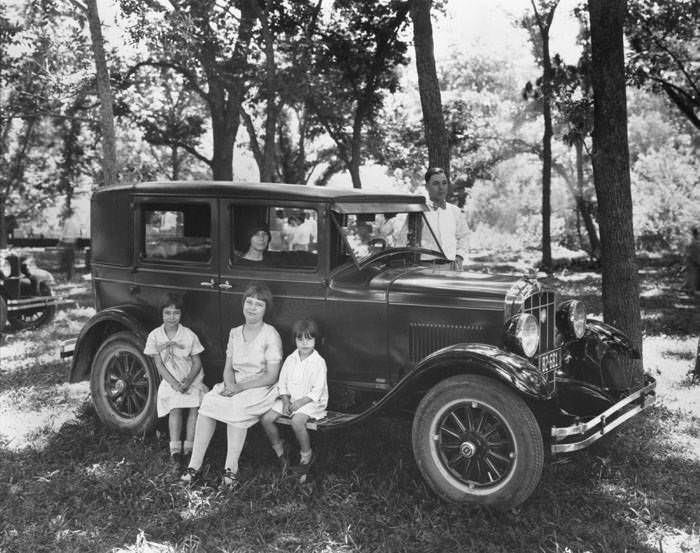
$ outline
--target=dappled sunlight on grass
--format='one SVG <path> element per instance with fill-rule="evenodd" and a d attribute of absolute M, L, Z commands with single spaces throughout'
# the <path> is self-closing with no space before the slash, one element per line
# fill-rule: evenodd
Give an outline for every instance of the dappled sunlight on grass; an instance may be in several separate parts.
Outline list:
<path fill-rule="evenodd" d="M 65 309 L 47 328 L 8 335 L 0 353 L 0 518 L 0 551 L 77 551 L 108 553 L 150 553 L 279 551 L 340 553 L 364 551 L 474 553 L 490 552 L 599 553 L 688 553 L 700 550 L 697 506 L 700 502 L 700 388 L 687 380 L 697 345 L 697 300 L 682 297 L 673 290 L 673 278 L 653 271 L 643 273 L 644 346 L 646 367 L 658 381 L 658 404 L 584 451 L 545 459 L 543 479 L 527 503 L 505 512 L 446 504 L 435 497 L 421 478 L 412 455 L 410 420 L 379 417 L 336 433 L 314 433 L 312 439 L 319 457 L 306 486 L 280 476 L 269 444 L 260 427 L 252 427 L 241 458 L 241 488 L 226 494 L 216 488 L 225 459 L 225 433 L 218 429 L 204 462 L 206 487 L 180 485 L 168 462 L 167 438 L 154 433 L 131 437 L 106 430 L 88 402 L 89 383 L 67 384 L 69 363 L 56 358 L 59 341 L 72 337 L 93 312 L 92 308 Z M 601 319 L 600 275 L 562 271 L 555 277 L 564 297 L 582 297 Z"/>

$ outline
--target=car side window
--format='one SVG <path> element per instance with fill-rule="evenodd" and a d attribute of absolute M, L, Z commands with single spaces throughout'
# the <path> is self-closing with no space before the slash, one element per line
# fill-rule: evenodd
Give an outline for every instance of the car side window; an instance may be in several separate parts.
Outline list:
<path fill-rule="evenodd" d="M 310 208 L 276 206 L 236 205 L 231 208 L 230 218 L 232 237 L 232 250 L 230 256 L 231 263 L 253 267 L 278 268 L 293 268 L 312 269 L 318 266 L 318 212 Z"/>
<path fill-rule="evenodd" d="M 146 260 L 169 261 L 210 262 L 211 257 L 211 219 L 210 206 L 206 204 L 194 204 L 190 205 L 182 204 L 168 206 L 152 204 L 143 204 L 142 209 L 143 225 L 142 255 Z"/>

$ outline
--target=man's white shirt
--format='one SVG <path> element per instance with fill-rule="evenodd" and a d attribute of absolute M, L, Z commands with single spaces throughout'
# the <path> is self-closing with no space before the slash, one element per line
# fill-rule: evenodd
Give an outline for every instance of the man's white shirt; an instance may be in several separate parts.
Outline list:
<path fill-rule="evenodd" d="M 465 216 L 458 207 L 450 203 L 446 203 L 444 208 L 432 209 L 433 203 L 428 198 L 427 202 L 430 209 L 424 214 L 447 259 L 454 260 L 458 254 L 466 263 L 468 248 L 468 239 L 469 231 Z M 427 248 L 432 249 L 432 240 L 423 233 L 422 245 Z"/>

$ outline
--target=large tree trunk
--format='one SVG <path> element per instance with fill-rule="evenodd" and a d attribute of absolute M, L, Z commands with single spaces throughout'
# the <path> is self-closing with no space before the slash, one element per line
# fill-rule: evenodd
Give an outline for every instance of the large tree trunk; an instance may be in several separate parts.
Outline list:
<path fill-rule="evenodd" d="M 543 52 L 543 114 L 544 122 L 543 145 L 542 200 L 542 258 L 541 265 L 543 269 L 549 273 L 552 269 L 551 236 L 550 222 L 551 218 L 551 184 L 552 162 L 552 149 L 551 145 L 553 132 L 552 125 L 551 100 L 552 94 L 552 69 L 549 48 L 549 24 L 542 30 Z M 555 8 L 551 9 L 552 16 Z"/>
<path fill-rule="evenodd" d="M 116 183 L 116 141 L 114 125 L 113 100 L 110 83 L 110 79 L 105 56 L 104 43 L 96 0 L 87 0 L 86 2 L 93 54 L 96 67 L 98 93 L 100 101 L 103 158 L 102 162 L 103 170 L 103 185 L 109 185 Z"/>
<path fill-rule="evenodd" d="M 601 235 L 603 306 L 605 321 L 621 329 L 641 352 L 642 344 L 639 293 L 634 243 L 630 180 L 623 42 L 623 24 L 626 8 L 626 0 L 589 0 L 592 54 L 592 83 L 594 98 L 593 166 L 595 186 L 598 200 L 598 217 Z"/>
<path fill-rule="evenodd" d="M 431 0 L 410 0 L 410 15 L 413 23 L 414 41 L 419 90 L 430 166 L 443 168 L 449 177 L 450 161 L 448 138 L 442 110 L 441 94 L 438 80 L 435 62 L 431 18 Z"/>

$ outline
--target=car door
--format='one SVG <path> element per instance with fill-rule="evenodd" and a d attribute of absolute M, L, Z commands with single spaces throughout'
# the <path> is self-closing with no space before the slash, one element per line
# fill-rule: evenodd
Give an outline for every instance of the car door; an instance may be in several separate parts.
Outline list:
<path fill-rule="evenodd" d="M 130 290 L 133 300 L 157 311 L 160 299 L 166 291 L 182 293 L 184 302 L 182 324 L 196 333 L 205 349 L 202 356 L 206 384 L 210 386 L 219 380 L 223 365 L 224 353 L 221 346 L 218 277 L 218 204 L 216 198 L 200 198 L 184 199 L 143 196 L 135 198 L 134 210 L 135 262 L 133 269 L 133 285 Z M 160 321 L 160 313 L 155 313 L 156 318 Z"/>
<path fill-rule="evenodd" d="M 310 203 L 222 199 L 220 207 L 220 248 L 221 332 L 224 349 L 230 329 L 243 323 L 242 306 L 243 294 L 251 281 L 262 281 L 270 287 L 274 304 L 272 311 L 266 314 L 265 320 L 276 328 L 282 337 L 285 357 L 295 349 L 291 328 L 295 321 L 302 318 L 313 318 L 323 331 L 326 286 L 321 268 L 324 237 L 320 231 L 323 224 L 323 211 Z M 269 229 L 270 239 L 264 262 L 256 263 L 242 259 L 249 245 L 247 236 L 250 229 L 262 227 Z M 318 345 L 319 352 L 323 355 L 323 347 Z"/>

